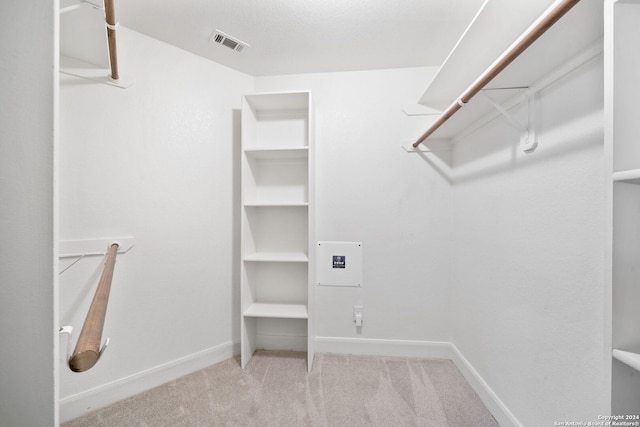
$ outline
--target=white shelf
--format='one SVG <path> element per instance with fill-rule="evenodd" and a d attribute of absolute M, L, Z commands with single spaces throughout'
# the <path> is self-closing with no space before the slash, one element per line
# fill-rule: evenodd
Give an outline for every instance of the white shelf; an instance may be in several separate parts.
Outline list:
<path fill-rule="evenodd" d="M 580 59 L 583 53 L 597 46 L 601 50 L 603 31 L 603 22 L 602 0 L 583 0 L 574 7 L 487 85 L 486 89 L 515 88 L 532 87 L 539 90 L 548 84 L 549 75 L 558 74 L 569 64 Z M 485 35 L 495 33 L 502 38 L 503 32 L 487 30 L 491 22 L 490 17 L 479 16 L 474 21 L 429 86 L 419 103 L 444 111 L 495 62 L 502 56 L 502 52 L 487 51 Z M 434 132 L 431 138 L 438 139 L 452 139 L 473 127 L 483 118 L 495 112 L 491 104 L 477 95 L 461 110 Z M 521 95 L 509 89 L 503 93 L 492 93 L 492 97 L 499 103 L 504 103 Z M 495 10 L 491 5 L 499 0 L 489 0 L 480 13 L 501 14 L 500 9 Z M 525 7 L 524 3 L 536 2 L 509 2 L 514 4 L 506 9 Z M 483 37 L 475 37 L 479 33 L 484 33 Z M 519 30 L 523 32 L 528 29 L 524 27 Z"/>
<path fill-rule="evenodd" d="M 257 159 L 272 159 L 276 160 L 291 159 L 300 159 L 308 157 L 309 149 L 308 147 L 277 147 L 272 147 L 248 148 L 244 150 L 247 157 Z"/>
<path fill-rule="evenodd" d="M 553 1 L 537 2 L 530 1 L 518 2 L 511 0 L 486 0 L 450 53 L 418 102 L 441 111 L 445 110 L 461 93 L 509 47 L 514 40 L 540 16 Z M 510 25 L 502 25 L 506 21 Z"/>
<path fill-rule="evenodd" d="M 245 317 L 266 318 L 306 319 L 308 318 L 308 313 L 307 306 L 302 304 L 280 304 L 258 303 L 253 303 L 247 308 L 243 314 Z"/>
<path fill-rule="evenodd" d="M 614 358 L 640 372 L 640 354 L 636 353 L 630 352 L 614 349 L 612 353 L 613 357 Z"/>
<path fill-rule="evenodd" d="M 617 182 L 621 182 L 633 184 L 640 185 L 640 169 L 634 169 L 632 170 L 626 170 L 622 171 L 614 172 L 612 176 L 613 181 Z"/>
<path fill-rule="evenodd" d="M 251 254 L 244 257 L 244 261 L 251 262 L 292 262 L 305 263 L 309 261 L 308 255 L 306 253 L 290 252 L 259 252 L 257 253 Z"/>
<path fill-rule="evenodd" d="M 135 239 L 132 237 L 115 237 L 111 238 L 92 239 L 80 240 L 63 240 L 59 241 L 59 258 L 79 258 L 87 256 L 103 256 L 107 254 L 110 246 L 114 243 L 119 244 L 118 254 L 126 253 L 135 245 Z"/>
<path fill-rule="evenodd" d="M 274 202 L 250 202 L 244 203 L 245 207 L 275 207 L 308 207 L 310 203 L 304 202 L 289 202 L 281 201 L 283 202 L 273 201 Z"/>

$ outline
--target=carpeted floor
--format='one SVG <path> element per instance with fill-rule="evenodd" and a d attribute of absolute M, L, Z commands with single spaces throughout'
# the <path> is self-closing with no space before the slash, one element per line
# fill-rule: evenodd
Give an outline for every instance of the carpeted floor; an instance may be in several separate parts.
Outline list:
<path fill-rule="evenodd" d="M 257 351 L 245 370 L 240 369 L 238 358 L 230 359 L 63 424 L 62 427 L 97 426 L 117 427 L 204 426 L 398 426 L 470 427 L 497 427 L 497 423 L 451 361 L 447 360 L 324 354 L 316 354 L 312 373 L 306 373 L 306 353 L 277 351 Z"/>

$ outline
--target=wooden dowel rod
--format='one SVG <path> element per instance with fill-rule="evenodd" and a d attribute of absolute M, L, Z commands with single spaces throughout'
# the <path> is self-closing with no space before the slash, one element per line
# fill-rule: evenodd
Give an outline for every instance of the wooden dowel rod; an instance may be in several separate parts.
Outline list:
<path fill-rule="evenodd" d="M 73 354 L 69 361 L 69 366 L 73 372 L 82 372 L 87 370 L 94 366 L 99 357 L 103 329 L 114 269 L 119 244 L 112 244 L 109 249 L 103 270 L 95 293 Z"/>
<path fill-rule="evenodd" d="M 116 31 L 112 28 L 107 27 L 108 47 L 111 73 L 111 77 L 114 81 L 119 79 L 117 56 Z M 116 23 L 113 0 L 104 0 L 105 10 L 105 18 L 108 25 L 115 27 Z"/>
<path fill-rule="evenodd" d="M 415 149 L 423 142 L 456 112 L 491 81 L 553 25 L 568 12 L 571 8 L 577 4 L 580 0 L 564 0 L 557 5 L 554 9 L 541 20 L 514 46 L 497 62 L 489 69 L 449 107 L 431 127 L 412 144 Z"/>

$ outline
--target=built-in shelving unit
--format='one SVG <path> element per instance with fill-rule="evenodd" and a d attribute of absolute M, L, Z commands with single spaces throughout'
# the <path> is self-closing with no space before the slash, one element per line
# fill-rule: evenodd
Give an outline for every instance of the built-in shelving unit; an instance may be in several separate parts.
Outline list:
<path fill-rule="evenodd" d="M 544 17 L 546 9 L 551 10 L 560 1 L 538 2 L 513 2 L 506 0 L 490 0 L 485 3 L 469 26 L 420 99 L 419 103 L 442 112 L 455 102 L 484 72 L 501 59 L 503 53 L 518 42 L 526 33 L 529 26 L 533 27 Z M 508 110 L 526 99 L 525 89 L 530 88 L 535 93 L 602 52 L 603 13 L 601 0 L 582 0 L 577 4 L 486 86 L 485 90 L 491 91 L 491 98 Z M 500 116 L 493 105 L 481 96 L 475 96 L 457 113 L 436 130 L 430 139 L 455 140 L 482 125 L 485 121 Z"/>
<path fill-rule="evenodd" d="M 310 92 L 248 94 L 243 97 L 242 112 L 242 198 L 241 247 L 242 255 L 241 288 L 241 363 L 244 368 L 257 349 L 282 349 L 307 351 L 309 371 L 313 362 L 312 327 L 312 275 L 313 209 L 313 128 Z"/>
<path fill-rule="evenodd" d="M 607 151 L 610 155 L 612 175 L 611 185 L 612 211 L 610 228 L 612 232 L 612 405 L 612 414 L 640 414 L 640 145 L 638 141 L 640 134 L 640 122 L 637 115 L 637 100 L 640 96 L 640 87 L 637 83 L 640 72 L 640 54 L 638 50 L 640 43 L 640 2 L 606 0 L 605 5 L 605 139 Z"/>

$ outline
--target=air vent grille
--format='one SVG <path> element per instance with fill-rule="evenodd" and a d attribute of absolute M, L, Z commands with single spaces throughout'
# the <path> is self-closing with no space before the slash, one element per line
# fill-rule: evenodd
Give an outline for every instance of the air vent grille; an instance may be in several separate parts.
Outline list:
<path fill-rule="evenodd" d="M 249 47 L 249 45 L 217 29 L 212 35 L 210 39 L 213 42 L 234 50 L 238 52 L 242 52 L 244 48 Z"/>

